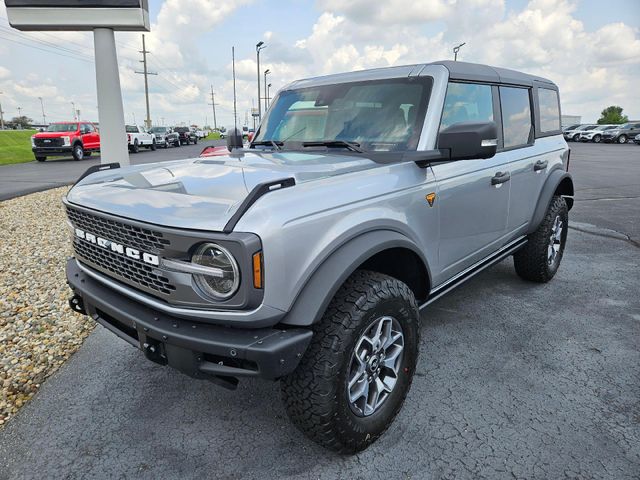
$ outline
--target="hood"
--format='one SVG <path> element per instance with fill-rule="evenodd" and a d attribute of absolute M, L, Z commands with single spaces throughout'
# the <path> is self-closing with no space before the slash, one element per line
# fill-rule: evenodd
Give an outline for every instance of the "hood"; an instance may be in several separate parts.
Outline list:
<path fill-rule="evenodd" d="M 75 133 L 78 130 L 69 130 L 71 131 L 57 132 L 41 132 L 34 134 L 35 139 L 36 138 L 58 138 L 64 136 L 69 136 Z"/>
<path fill-rule="evenodd" d="M 69 191 L 66 199 L 71 203 L 123 217 L 164 226 L 202 230 L 221 231 L 241 203 L 255 186 L 264 182 L 294 177 L 296 184 L 377 167 L 377 163 L 362 157 L 321 153 L 284 152 L 280 153 L 254 152 L 210 158 L 199 158 L 135 166 L 95 173 L 86 177 Z"/>

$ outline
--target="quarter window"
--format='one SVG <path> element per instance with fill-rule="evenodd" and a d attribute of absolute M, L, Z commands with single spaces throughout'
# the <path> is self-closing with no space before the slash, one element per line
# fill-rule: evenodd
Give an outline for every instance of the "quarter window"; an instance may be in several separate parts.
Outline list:
<path fill-rule="evenodd" d="M 526 145 L 530 143 L 532 129 L 531 112 L 529 94 L 529 90 L 524 88 L 504 87 L 500 87 L 500 99 L 502 115 L 504 147 L 509 148 Z"/>
<path fill-rule="evenodd" d="M 456 123 L 471 121 L 481 122 L 494 120 L 493 113 L 492 93 L 491 86 L 487 85 L 458 83 L 451 82 L 448 86 L 443 111 L 440 128 L 442 130 Z"/>
<path fill-rule="evenodd" d="M 560 130 L 560 117 L 558 95 L 557 91 L 545 88 L 538 88 L 538 99 L 540 114 L 540 130 L 542 133 Z"/>

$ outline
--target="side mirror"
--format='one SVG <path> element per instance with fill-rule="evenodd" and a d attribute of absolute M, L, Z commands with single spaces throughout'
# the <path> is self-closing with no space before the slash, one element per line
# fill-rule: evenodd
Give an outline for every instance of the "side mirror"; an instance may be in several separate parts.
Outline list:
<path fill-rule="evenodd" d="M 227 148 L 230 152 L 234 149 L 243 148 L 243 141 L 242 134 L 239 129 L 232 127 L 228 129 L 228 133 L 226 137 L 227 142 Z"/>
<path fill-rule="evenodd" d="M 449 150 L 451 160 L 486 159 L 493 157 L 495 155 L 497 147 L 497 127 L 495 122 L 461 122 L 452 125 L 440 132 L 438 139 L 438 148 Z"/>

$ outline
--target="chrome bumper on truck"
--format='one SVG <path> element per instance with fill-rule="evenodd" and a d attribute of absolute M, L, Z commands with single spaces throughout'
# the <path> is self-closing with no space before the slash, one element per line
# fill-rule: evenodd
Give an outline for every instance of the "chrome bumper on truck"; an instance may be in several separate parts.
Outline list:
<path fill-rule="evenodd" d="M 103 326 L 134 346 L 142 350 L 148 359 L 160 364 L 172 367 L 192 377 L 208 379 L 228 388 L 236 388 L 238 377 L 249 376 L 275 379 L 290 373 L 296 368 L 312 337 L 312 330 L 296 328 L 281 329 L 276 327 L 248 329 L 233 328 L 187 320 L 156 311 L 111 289 L 83 271 L 75 258 L 69 258 L 66 269 L 68 283 L 74 294 L 69 302 L 74 311 L 88 315 Z"/>

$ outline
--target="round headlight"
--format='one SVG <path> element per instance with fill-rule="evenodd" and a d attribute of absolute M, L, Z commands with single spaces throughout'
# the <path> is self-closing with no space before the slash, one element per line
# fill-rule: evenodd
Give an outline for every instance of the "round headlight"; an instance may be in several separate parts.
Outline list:
<path fill-rule="evenodd" d="M 211 268 L 217 271 L 209 275 L 198 274 L 194 275 L 195 282 L 202 291 L 207 295 L 217 300 L 224 300 L 230 298 L 238 289 L 240 281 L 239 269 L 236 261 L 232 254 L 227 250 L 219 245 L 212 243 L 206 243 L 199 247 L 192 257 L 192 263 Z"/>

